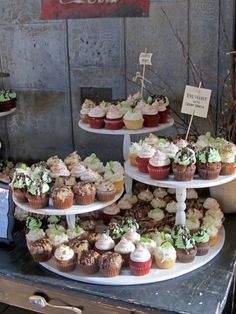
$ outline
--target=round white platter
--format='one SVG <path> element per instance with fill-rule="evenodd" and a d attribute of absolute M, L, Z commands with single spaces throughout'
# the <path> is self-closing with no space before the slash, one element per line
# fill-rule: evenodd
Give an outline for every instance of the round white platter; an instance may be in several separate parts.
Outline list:
<path fill-rule="evenodd" d="M 11 114 L 17 109 L 15 108 L 12 109 L 8 111 L 0 112 L 0 117 L 3 117 Z"/>
<path fill-rule="evenodd" d="M 22 203 L 18 202 L 13 196 L 13 200 L 16 205 L 25 211 L 37 214 L 48 215 L 56 215 L 60 216 L 65 215 L 70 215 L 81 214 L 95 211 L 103 208 L 110 205 L 119 199 L 122 195 L 124 191 L 124 188 L 120 193 L 116 194 L 115 198 L 112 200 L 108 202 L 102 202 L 96 201 L 95 203 L 88 205 L 73 205 L 71 208 L 63 210 L 53 208 L 51 200 L 49 200 L 49 207 L 41 209 L 34 209 L 30 207 L 28 203 Z"/>
<path fill-rule="evenodd" d="M 139 172 L 137 167 L 133 167 L 131 166 L 129 161 L 125 162 L 125 171 L 128 176 L 138 181 L 149 185 L 156 186 L 160 186 L 166 188 L 203 188 L 216 186 L 224 184 L 229 182 L 235 179 L 236 177 L 236 171 L 233 175 L 223 176 L 219 176 L 219 178 L 214 180 L 205 180 L 201 179 L 198 175 L 195 175 L 193 180 L 191 181 L 182 182 L 178 181 L 175 180 L 173 175 L 170 175 L 168 179 L 162 180 L 155 180 L 150 177 L 149 174 Z"/>
<path fill-rule="evenodd" d="M 40 263 L 43 267 L 52 272 L 67 278 L 74 280 L 88 283 L 92 284 L 107 285 L 136 285 L 145 284 L 164 281 L 165 280 L 172 279 L 183 275 L 193 271 L 204 265 L 210 261 L 219 253 L 222 248 L 224 244 L 225 236 L 225 232 L 223 227 L 219 233 L 219 237 L 217 245 L 213 247 L 211 247 L 208 254 L 204 256 L 196 256 L 193 262 L 189 263 L 182 263 L 176 262 L 173 268 L 167 269 L 159 269 L 155 267 L 155 262 L 153 262 L 153 265 L 149 274 L 144 276 L 135 276 L 131 274 L 128 268 L 122 270 L 121 275 L 111 278 L 103 277 L 99 274 L 90 275 L 86 275 L 82 273 L 77 269 L 70 273 L 65 273 L 58 271 L 51 260 L 45 263 Z"/>
<path fill-rule="evenodd" d="M 111 130 L 103 128 L 101 129 L 95 129 L 90 127 L 89 124 L 86 124 L 84 123 L 80 120 L 78 124 L 80 128 L 88 132 L 96 133 L 96 134 L 115 135 L 129 135 L 142 134 L 154 132 L 159 131 L 170 127 L 174 124 L 174 120 L 170 115 L 167 123 L 160 124 L 156 127 L 151 128 L 145 127 L 141 129 L 137 130 L 129 130 L 124 128 L 117 130 Z"/>

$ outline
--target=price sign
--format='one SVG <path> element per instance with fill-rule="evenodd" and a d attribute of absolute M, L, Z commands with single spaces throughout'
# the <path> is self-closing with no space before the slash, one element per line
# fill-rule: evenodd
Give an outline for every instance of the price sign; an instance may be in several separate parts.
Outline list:
<path fill-rule="evenodd" d="M 212 91 L 208 89 L 201 88 L 192 86 L 186 86 L 181 111 L 182 113 L 196 116 L 204 118 L 208 117 L 207 116 L 209 107 L 210 99 Z"/>
<path fill-rule="evenodd" d="M 15 207 L 12 198 L 11 190 L 8 184 L 1 184 L 0 182 L 0 227 L 1 225 L 0 232 L 0 242 L 3 242 L 8 244 L 12 242 L 13 238 L 12 234 L 14 225 L 14 209 Z"/>
<path fill-rule="evenodd" d="M 153 54 L 152 53 L 148 53 L 145 52 L 141 53 L 139 57 L 139 61 L 140 65 L 152 65 L 151 60 Z"/>

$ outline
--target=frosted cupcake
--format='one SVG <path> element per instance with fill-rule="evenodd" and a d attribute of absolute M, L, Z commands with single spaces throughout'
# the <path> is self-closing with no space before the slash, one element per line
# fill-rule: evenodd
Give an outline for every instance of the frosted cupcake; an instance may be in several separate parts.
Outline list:
<path fill-rule="evenodd" d="M 105 168 L 104 179 L 107 180 L 111 181 L 114 185 L 116 189 L 116 192 L 119 193 L 122 191 L 124 184 L 124 169 L 119 162 L 115 161 L 111 161 L 107 163 Z"/>
<path fill-rule="evenodd" d="M 119 253 L 122 257 L 123 261 L 123 265 L 124 267 L 129 266 L 129 261 L 130 255 L 135 249 L 135 245 L 130 241 L 125 238 L 122 238 L 118 244 L 114 247 L 114 252 Z"/>
<path fill-rule="evenodd" d="M 157 222 L 162 221 L 160 220 L 164 219 L 165 216 L 164 211 L 159 208 L 156 208 L 152 210 L 148 213 L 148 217 L 156 221 Z"/>
<path fill-rule="evenodd" d="M 140 110 L 132 109 L 133 110 L 129 110 L 124 116 L 123 119 L 125 126 L 128 130 L 137 130 L 142 128 L 143 127 L 143 123 L 144 121 L 142 113 Z"/>
<path fill-rule="evenodd" d="M 161 96 L 157 96 L 156 99 L 157 108 L 160 116 L 160 123 L 167 123 L 169 114 L 170 113 L 169 100 L 166 96 L 160 95 Z"/>
<path fill-rule="evenodd" d="M 81 181 L 84 181 L 86 183 L 93 183 L 97 182 L 102 179 L 101 175 L 94 170 L 90 169 L 85 169 L 87 170 L 83 172 L 80 176 Z"/>
<path fill-rule="evenodd" d="M 50 174 L 52 178 L 56 178 L 62 176 L 70 176 L 70 172 L 67 168 L 64 162 L 60 161 L 60 162 L 55 163 L 51 166 L 50 170 Z"/>
<path fill-rule="evenodd" d="M 193 150 L 187 147 L 184 148 L 179 150 L 175 156 L 174 161 L 172 165 L 173 172 L 176 180 L 179 181 L 191 181 L 193 178 L 196 168 L 196 159 L 195 154 Z"/>
<path fill-rule="evenodd" d="M 103 180 L 105 181 L 101 181 L 96 184 L 96 196 L 97 200 L 103 202 L 107 202 L 113 200 L 116 194 L 116 190 L 114 185 L 111 181 Z"/>
<path fill-rule="evenodd" d="M 95 249 L 99 254 L 103 254 L 107 252 L 112 251 L 114 249 L 115 243 L 113 239 L 109 236 L 105 234 L 102 234 L 100 238 L 96 241 L 95 245 Z"/>
<path fill-rule="evenodd" d="M 114 130 L 121 129 L 123 126 L 123 115 L 121 111 L 116 107 L 118 106 L 112 105 L 108 110 L 106 114 L 105 123 L 105 128 L 108 129 Z"/>
<path fill-rule="evenodd" d="M 75 150 L 74 152 L 70 154 L 65 158 L 64 162 L 66 166 L 67 166 L 70 171 L 73 166 L 78 164 L 81 160 L 81 158 Z"/>
<path fill-rule="evenodd" d="M 219 153 L 218 150 L 209 146 L 207 146 L 199 152 L 197 156 L 197 167 L 199 174 L 199 175 L 202 179 L 209 180 L 213 180 L 218 178 L 221 170 L 221 158 Z"/>
<path fill-rule="evenodd" d="M 232 143 L 230 143 L 226 145 L 220 148 L 219 147 L 219 152 L 221 159 L 221 164 L 222 166 L 220 174 L 223 175 L 231 175 L 234 173 L 236 166 L 235 158 L 236 152 L 235 154 L 236 148 L 236 146 Z"/>
<path fill-rule="evenodd" d="M 138 166 L 137 165 L 136 159 L 138 156 L 139 151 L 141 150 L 143 145 L 145 144 L 144 141 L 141 140 L 137 143 L 131 143 L 131 146 L 129 148 L 128 158 L 130 162 L 130 164 L 134 167 Z"/>
<path fill-rule="evenodd" d="M 104 119 L 106 114 L 105 110 L 98 106 L 96 106 L 96 107 L 90 110 L 88 114 L 88 121 L 91 128 L 99 129 L 104 127 L 105 125 Z"/>
<path fill-rule="evenodd" d="M 166 188 L 165 190 L 165 188 L 157 187 L 153 192 L 154 197 L 161 199 L 166 198 L 164 197 L 168 195 Z M 175 195 L 175 192 L 174 193 Z"/>
<path fill-rule="evenodd" d="M 79 164 L 73 165 L 73 167 L 71 169 L 71 175 L 76 178 L 80 178 L 81 176 L 82 175 L 86 173 L 87 169 L 82 163 L 77 163 Z"/>
<path fill-rule="evenodd" d="M 151 255 L 153 255 L 156 248 L 156 242 L 152 239 L 149 237 L 145 236 L 141 236 L 139 243 L 139 245 L 140 245 L 145 248 L 149 251 Z"/>
<path fill-rule="evenodd" d="M 155 149 L 152 146 L 148 145 L 143 145 L 141 149 L 138 153 L 138 157 L 136 159 L 137 166 L 139 171 L 143 173 L 148 173 L 148 166 L 150 158 L 152 158 L 153 157 L 155 153 Z"/>
<path fill-rule="evenodd" d="M 154 257 L 158 268 L 163 269 L 168 269 L 174 266 L 175 265 L 176 257 L 176 251 L 175 249 L 170 242 L 166 241 L 164 241 L 160 246 L 155 249 L 154 253 Z"/>
<path fill-rule="evenodd" d="M 117 203 L 114 203 L 106 207 L 102 210 L 101 216 L 103 221 L 105 225 L 108 225 L 112 218 L 113 218 L 120 213 L 120 209 L 118 205 L 115 204 Z"/>
<path fill-rule="evenodd" d="M 131 228 L 129 228 L 127 232 L 122 236 L 122 240 L 124 237 L 125 239 L 130 241 L 135 244 L 137 244 L 140 240 L 141 237 L 139 233 L 137 233 L 135 229 Z"/>
<path fill-rule="evenodd" d="M 95 153 L 92 153 L 92 154 L 84 159 L 83 164 L 89 168 L 99 173 L 103 173 L 104 171 L 104 166 L 102 162 L 100 160 Z"/>
<path fill-rule="evenodd" d="M 56 249 L 54 254 L 54 258 L 57 269 L 62 272 L 70 272 L 74 270 L 76 266 L 76 256 L 74 252 L 69 246 L 65 245 L 62 245 Z"/>
<path fill-rule="evenodd" d="M 131 272 L 133 275 L 140 276 L 147 275 L 150 271 L 152 263 L 151 255 L 149 251 L 145 248 L 141 246 L 139 246 L 139 247 L 135 249 L 136 250 L 132 252 L 130 256 L 129 265 Z"/>
<path fill-rule="evenodd" d="M 153 195 L 151 191 L 147 189 L 143 191 L 141 191 L 138 195 L 138 199 L 145 202 L 149 202 L 152 201 L 153 197 Z"/>
<path fill-rule="evenodd" d="M 145 136 L 144 142 L 149 145 L 153 145 L 157 142 L 158 138 L 155 134 L 151 133 L 146 137 Z"/>
<path fill-rule="evenodd" d="M 170 160 L 166 154 L 158 150 L 157 150 L 154 155 L 154 156 L 149 159 L 148 167 L 148 171 L 151 178 L 157 180 L 163 180 L 167 178 L 168 178 L 169 173 L 170 169 Z"/>
<path fill-rule="evenodd" d="M 197 249 L 197 256 L 202 256 L 207 254 L 209 250 L 209 235 L 207 231 L 204 229 L 202 228 L 197 231 L 197 232 L 193 234 L 193 238 L 195 241 Z"/>
<path fill-rule="evenodd" d="M 177 208 L 176 204 L 178 204 L 174 201 L 172 201 L 168 203 L 165 209 L 168 213 L 173 214 L 171 213 L 175 213 L 177 212 Z"/>
<path fill-rule="evenodd" d="M 143 122 L 144 127 L 156 127 L 158 125 L 160 118 L 157 107 L 155 104 L 149 105 L 151 104 L 145 104 L 142 109 L 143 119 L 144 117 L 144 124 Z"/>

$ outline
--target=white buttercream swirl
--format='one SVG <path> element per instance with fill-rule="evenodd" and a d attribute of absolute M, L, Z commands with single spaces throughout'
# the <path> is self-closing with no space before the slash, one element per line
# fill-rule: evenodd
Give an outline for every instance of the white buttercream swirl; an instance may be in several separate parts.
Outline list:
<path fill-rule="evenodd" d="M 168 156 L 164 153 L 159 150 L 157 150 L 154 155 L 154 156 L 150 158 L 149 162 L 151 166 L 155 167 L 159 167 L 166 166 L 170 164 L 170 160 Z"/>
<path fill-rule="evenodd" d="M 141 246 L 140 246 L 137 248 L 131 253 L 130 258 L 132 261 L 137 262 L 146 262 L 150 260 L 151 259 L 151 255 L 149 251 L 145 248 Z"/>
<path fill-rule="evenodd" d="M 152 146 L 148 145 L 143 145 L 141 149 L 141 150 L 138 151 L 138 157 L 143 158 L 149 158 L 153 157 L 154 153 L 155 155 L 155 150 Z"/>
<path fill-rule="evenodd" d="M 110 250 L 114 248 L 115 244 L 115 243 L 111 237 L 105 234 L 102 234 L 100 238 L 96 241 L 95 246 L 97 249 L 102 250 Z"/>
<path fill-rule="evenodd" d="M 66 245 L 62 245 L 58 247 L 55 251 L 54 255 L 56 258 L 57 259 L 62 261 L 66 261 L 72 259 L 74 255 L 74 251 L 68 246 Z"/>
<path fill-rule="evenodd" d="M 121 237 L 124 238 L 134 243 L 135 243 L 139 242 L 141 237 L 139 233 L 136 232 L 133 228 L 129 228 L 127 232 Z"/>
<path fill-rule="evenodd" d="M 114 251 L 121 254 L 127 254 L 133 252 L 135 249 L 135 245 L 130 241 L 125 238 L 122 238 L 120 242 L 114 247 Z"/>

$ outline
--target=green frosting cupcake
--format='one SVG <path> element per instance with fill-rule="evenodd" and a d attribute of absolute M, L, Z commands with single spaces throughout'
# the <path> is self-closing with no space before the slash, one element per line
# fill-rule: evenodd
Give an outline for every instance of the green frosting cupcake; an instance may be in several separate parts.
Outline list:
<path fill-rule="evenodd" d="M 190 234 L 186 233 L 181 233 L 183 234 L 178 235 L 175 241 L 175 247 L 178 249 L 183 249 L 187 250 L 192 249 L 195 247 L 195 240 L 192 238 Z"/>
<path fill-rule="evenodd" d="M 174 162 L 177 164 L 185 166 L 188 166 L 196 163 L 196 159 L 195 154 L 193 150 L 187 147 L 183 147 L 185 148 L 180 149 L 176 154 L 174 158 Z"/>
<path fill-rule="evenodd" d="M 16 93 L 9 90 L 2 90 L 0 93 L 0 102 L 8 102 L 6 101 L 16 100 Z"/>
<path fill-rule="evenodd" d="M 172 239 L 175 240 L 176 240 L 176 238 L 180 235 L 184 233 L 188 233 L 189 234 L 190 232 L 188 228 L 184 225 L 175 225 L 172 230 L 171 235 Z"/>
<path fill-rule="evenodd" d="M 221 162 L 221 158 L 219 153 L 218 150 L 210 146 L 207 146 L 199 152 L 197 158 L 199 162 L 204 164 L 207 163 L 216 163 Z"/>
<path fill-rule="evenodd" d="M 209 235 L 206 230 L 207 229 L 202 228 L 198 230 L 199 231 L 193 234 L 193 239 L 194 239 L 196 243 L 207 243 L 209 240 Z"/>

